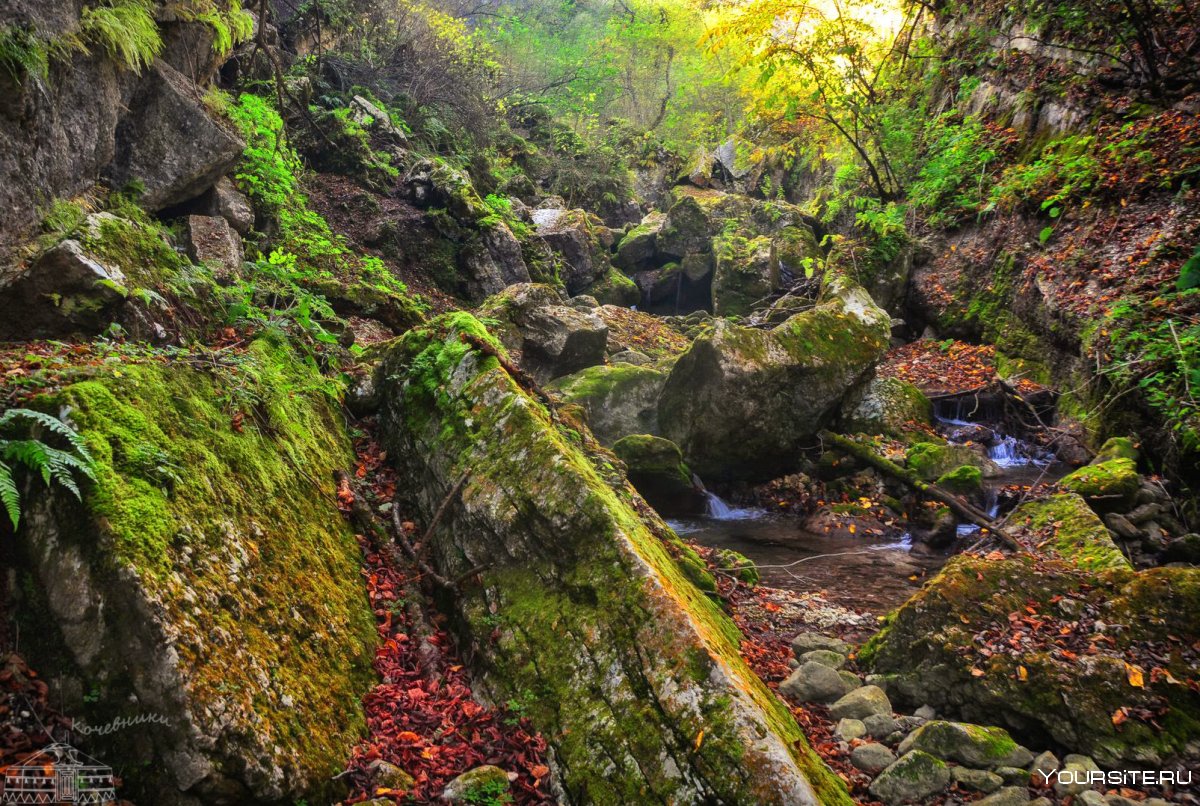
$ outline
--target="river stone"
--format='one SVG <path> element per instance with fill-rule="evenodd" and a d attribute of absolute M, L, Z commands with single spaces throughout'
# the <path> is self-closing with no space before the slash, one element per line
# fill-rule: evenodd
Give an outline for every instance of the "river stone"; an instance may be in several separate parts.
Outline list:
<path fill-rule="evenodd" d="M 975 806 L 1025 806 L 1030 803 L 1027 789 L 1023 787 L 1005 787 L 975 802 Z"/>
<path fill-rule="evenodd" d="M 845 682 L 837 672 L 826 665 L 812 661 L 808 661 L 801 664 L 779 687 L 780 692 L 801 702 L 830 702 L 836 700 L 846 694 L 847 688 Z"/>
<path fill-rule="evenodd" d="M 1094 790 L 1086 790 L 1076 796 L 1073 802 L 1073 806 L 1076 804 L 1082 804 L 1082 806 L 1107 806 L 1107 802 L 1106 797 Z"/>
<path fill-rule="evenodd" d="M 454 778 L 445 788 L 442 795 L 443 799 L 450 802 L 483 803 L 490 797 L 495 800 L 508 791 L 510 780 L 509 773 L 498 767 L 491 765 L 484 765 L 468 771 Z"/>
<path fill-rule="evenodd" d="M 927 704 L 920 707 L 914 711 L 913 716 L 917 717 L 925 721 L 936 719 L 937 714 L 936 710 L 930 705 Z"/>
<path fill-rule="evenodd" d="M 839 674 L 845 682 L 847 686 L 847 692 L 860 688 L 863 684 L 859 676 L 852 672 L 843 669 L 838 671 Z"/>
<path fill-rule="evenodd" d="M 791 645 L 793 652 L 797 657 L 801 657 L 807 652 L 820 649 L 836 653 L 843 656 L 848 655 L 851 650 L 850 644 L 838 638 L 815 633 L 801 633 L 792 640 Z"/>
<path fill-rule="evenodd" d="M 950 770 L 944 762 L 918 749 L 904 755 L 885 769 L 870 785 L 869 791 L 888 806 L 921 799 L 943 790 L 950 782 Z"/>
<path fill-rule="evenodd" d="M 1061 763 L 1055 754 L 1048 750 L 1036 756 L 1028 767 L 1031 776 L 1037 786 L 1048 782 L 1056 771 L 1061 767 Z"/>
<path fill-rule="evenodd" d="M 899 730 L 899 726 L 896 720 L 889 714 L 875 714 L 867 717 L 863 720 L 867 733 L 874 738 L 881 738 L 889 736 Z"/>
<path fill-rule="evenodd" d="M 990 793 L 999 789 L 1004 783 L 1003 777 L 992 772 L 961 766 L 951 767 L 951 777 L 959 785 L 967 789 L 984 793 Z"/>
<path fill-rule="evenodd" d="M 841 669 L 847 658 L 843 655 L 833 651 L 824 649 L 816 649 L 805 653 L 798 658 L 802 661 L 810 661 L 820 663 L 836 670 Z"/>
<path fill-rule="evenodd" d="M 1069 795 L 1076 795 L 1092 788 L 1089 784 L 1085 782 L 1088 774 L 1101 771 L 1099 767 L 1090 757 L 1078 754 L 1069 754 L 1065 758 L 1058 776 L 1054 777 L 1052 785 L 1056 793 L 1061 797 Z"/>
<path fill-rule="evenodd" d="M 866 729 L 864 724 L 861 720 L 853 719 L 842 719 L 837 724 L 835 728 L 835 736 L 845 741 L 851 741 L 863 737 L 866 733 Z"/>
<path fill-rule="evenodd" d="M 896 761 L 896 756 L 891 750 L 882 744 L 872 742 L 860 745 L 852 750 L 850 756 L 851 763 L 857 768 L 872 775 L 878 774 Z"/>
<path fill-rule="evenodd" d="M 643 353 L 632 350 L 623 350 L 610 356 L 611 363 L 624 363 L 639 366 L 645 366 L 653 363 L 653 359 Z"/>
<path fill-rule="evenodd" d="M 880 714 L 892 714 L 892 707 L 887 696 L 880 688 L 873 686 L 865 686 L 849 693 L 831 705 L 830 710 L 832 715 L 835 719 L 848 718 L 856 718 L 865 720 L 869 716 Z"/>
<path fill-rule="evenodd" d="M 905 752 L 910 749 L 919 749 L 943 759 L 975 767 L 1012 766 L 1025 766 L 1033 760 L 1032 752 L 1016 744 L 1004 729 L 996 727 L 989 727 L 937 720 L 930 722 L 914 731 L 900 746 L 900 751 Z"/>

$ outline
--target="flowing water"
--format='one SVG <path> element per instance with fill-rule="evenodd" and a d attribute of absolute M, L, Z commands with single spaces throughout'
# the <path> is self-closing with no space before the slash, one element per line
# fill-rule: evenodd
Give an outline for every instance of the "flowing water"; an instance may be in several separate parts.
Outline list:
<path fill-rule="evenodd" d="M 824 592 L 828 601 L 882 615 L 904 602 L 917 590 L 927 574 L 941 565 L 945 557 L 914 555 L 908 536 L 898 541 L 817 534 L 804 530 L 797 519 L 770 515 L 763 510 L 735 508 L 709 492 L 709 513 L 708 517 L 669 521 L 670 525 L 680 534 L 701 545 L 738 551 L 757 565 L 764 585 L 800 592 Z"/>

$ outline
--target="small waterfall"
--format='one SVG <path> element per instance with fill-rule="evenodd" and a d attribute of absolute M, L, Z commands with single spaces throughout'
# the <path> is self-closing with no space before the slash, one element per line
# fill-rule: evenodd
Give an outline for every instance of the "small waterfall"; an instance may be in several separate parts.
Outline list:
<path fill-rule="evenodd" d="M 1028 464 L 1030 458 L 1020 455 L 1018 439 L 1011 436 L 1003 436 L 994 443 L 988 450 L 988 457 L 1002 467 L 1007 467 Z"/>
<path fill-rule="evenodd" d="M 765 514 L 763 510 L 752 508 L 734 508 L 715 494 L 706 490 L 705 495 L 707 499 L 707 513 L 709 517 L 715 520 L 730 521 L 755 519 L 761 517 Z"/>

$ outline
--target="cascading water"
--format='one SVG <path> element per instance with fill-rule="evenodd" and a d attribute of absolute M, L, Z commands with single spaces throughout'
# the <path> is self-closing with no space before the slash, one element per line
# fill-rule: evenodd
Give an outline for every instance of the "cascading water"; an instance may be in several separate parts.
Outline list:
<path fill-rule="evenodd" d="M 738 508 L 732 507 L 717 495 L 708 491 L 704 491 L 707 498 L 707 514 L 710 519 L 726 521 L 735 520 L 746 520 L 760 518 L 766 513 L 762 510 L 754 508 Z"/>

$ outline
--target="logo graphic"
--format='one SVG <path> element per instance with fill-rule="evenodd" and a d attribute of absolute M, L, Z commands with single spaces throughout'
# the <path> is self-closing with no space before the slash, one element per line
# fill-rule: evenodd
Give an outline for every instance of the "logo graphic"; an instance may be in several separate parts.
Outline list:
<path fill-rule="evenodd" d="M 4 771 L 3 792 L 0 796 L 0 804 L 111 804 L 116 800 L 113 770 L 65 743 L 55 743 L 44 748 L 20 763 L 9 767 Z"/>

